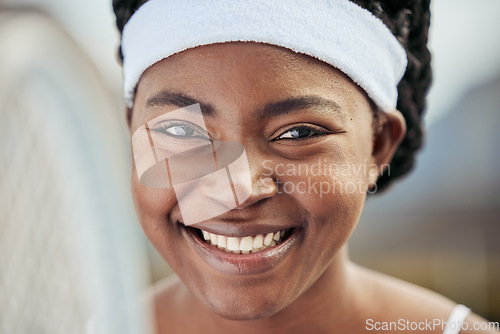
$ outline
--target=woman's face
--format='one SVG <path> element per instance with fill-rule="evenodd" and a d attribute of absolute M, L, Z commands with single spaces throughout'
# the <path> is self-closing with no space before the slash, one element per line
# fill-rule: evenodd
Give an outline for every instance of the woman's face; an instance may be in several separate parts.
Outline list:
<path fill-rule="evenodd" d="M 138 86 L 131 124 L 132 133 L 146 122 L 160 115 L 179 108 L 179 103 L 199 103 L 212 111 L 203 115 L 207 130 L 213 140 L 238 142 L 243 145 L 247 154 L 252 183 L 250 198 L 238 207 L 217 217 L 186 227 L 173 189 L 152 189 L 141 185 L 134 168 L 132 175 L 132 189 L 139 220 L 148 238 L 194 295 L 217 314 L 230 319 L 257 319 L 274 314 L 292 303 L 323 275 L 335 275 L 332 265 L 338 262 L 343 247 L 359 219 L 370 183 L 376 181 L 377 172 L 373 152 L 372 110 L 365 94 L 342 73 L 319 61 L 278 47 L 253 43 L 225 43 L 191 49 L 165 59 L 151 67 L 144 73 Z M 256 236 L 286 230 L 285 237 L 281 236 L 278 245 L 250 254 L 231 254 L 204 241 L 201 230 L 223 236 L 241 238 Z"/>

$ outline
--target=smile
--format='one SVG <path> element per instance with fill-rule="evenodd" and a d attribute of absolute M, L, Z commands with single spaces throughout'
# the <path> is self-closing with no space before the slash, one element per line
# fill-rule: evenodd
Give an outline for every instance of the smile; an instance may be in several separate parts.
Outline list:
<path fill-rule="evenodd" d="M 229 232 L 233 235 L 225 235 L 221 233 L 214 233 L 198 228 L 191 226 L 186 226 L 181 223 L 182 228 L 185 236 L 196 252 L 209 266 L 221 272 L 229 274 L 256 274 L 266 272 L 276 267 L 279 263 L 283 261 L 302 237 L 301 228 L 290 228 L 273 231 L 258 231 L 252 232 L 249 230 L 245 233 L 236 233 L 236 230 Z"/>
<path fill-rule="evenodd" d="M 236 237 L 232 237 L 214 234 L 200 229 L 202 233 L 204 241 L 208 244 L 230 253 L 239 254 L 245 254 L 256 253 L 277 245 L 284 241 L 290 230 L 283 230 L 265 234 L 266 235 L 261 234 L 254 236 Z"/>

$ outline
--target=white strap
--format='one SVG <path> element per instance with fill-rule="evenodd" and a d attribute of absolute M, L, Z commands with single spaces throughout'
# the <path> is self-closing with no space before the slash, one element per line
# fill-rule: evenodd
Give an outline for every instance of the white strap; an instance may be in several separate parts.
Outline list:
<path fill-rule="evenodd" d="M 454 308 L 450 314 L 443 334 L 459 334 L 462 327 L 462 324 L 470 313 L 470 309 L 464 305 L 458 304 Z"/>

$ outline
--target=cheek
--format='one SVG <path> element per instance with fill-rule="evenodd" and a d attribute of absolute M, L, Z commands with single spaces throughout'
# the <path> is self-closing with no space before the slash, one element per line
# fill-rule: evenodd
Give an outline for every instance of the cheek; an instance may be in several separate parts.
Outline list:
<path fill-rule="evenodd" d="M 370 151 L 368 146 L 355 143 L 334 143 L 329 146 L 329 151 L 314 155 L 287 169 L 287 173 L 281 173 L 282 191 L 287 194 L 291 194 L 306 207 L 312 215 L 327 218 L 332 211 L 336 211 L 336 216 L 330 216 L 332 219 L 340 214 L 349 214 L 352 210 L 357 211 L 364 201 L 368 187 L 371 168 Z"/>
<path fill-rule="evenodd" d="M 341 167 L 337 170 L 337 165 L 331 174 L 316 176 L 301 177 L 294 183 L 300 183 L 304 188 L 308 187 L 305 192 L 294 194 L 295 200 L 299 202 L 306 209 L 315 225 L 313 228 L 317 228 L 323 230 L 322 235 L 328 235 L 336 238 L 339 243 L 348 236 L 357 223 L 363 207 L 366 195 L 366 183 L 363 178 L 358 178 L 355 172 L 351 171 L 351 168 L 359 167 L 355 165 L 346 165 Z"/>
<path fill-rule="evenodd" d="M 322 244 L 331 245 L 332 249 L 338 249 L 345 243 L 358 221 L 364 205 L 369 180 L 368 176 L 370 163 L 369 156 L 370 151 L 368 145 L 347 140 L 343 143 L 338 141 L 329 145 L 329 151 L 316 154 L 285 170 L 290 173 L 281 173 L 281 192 L 286 196 L 290 196 L 309 215 L 308 234 L 316 238 L 315 243 L 320 239 L 325 239 Z"/>
<path fill-rule="evenodd" d="M 297 272 L 298 289 L 303 292 L 322 275 L 332 262 L 342 254 L 340 251 L 349 238 L 359 219 L 364 205 L 366 194 L 366 184 L 364 175 L 358 175 L 359 162 L 364 160 L 353 154 L 341 154 L 337 152 L 331 152 L 327 155 L 323 154 L 307 160 L 305 165 L 304 160 L 290 167 L 290 173 L 278 177 L 281 181 L 280 196 L 287 197 L 289 202 L 294 203 L 292 211 L 302 216 L 304 220 L 303 248 L 307 250 L 297 262 L 301 264 L 301 270 Z"/>
<path fill-rule="evenodd" d="M 135 210 L 139 221 L 146 235 L 158 251 L 163 254 L 166 247 L 172 244 L 170 239 L 177 230 L 169 220 L 168 214 L 175 206 L 177 202 L 173 189 L 156 189 L 148 188 L 140 184 L 136 176 L 132 176 L 131 184 Z"/>

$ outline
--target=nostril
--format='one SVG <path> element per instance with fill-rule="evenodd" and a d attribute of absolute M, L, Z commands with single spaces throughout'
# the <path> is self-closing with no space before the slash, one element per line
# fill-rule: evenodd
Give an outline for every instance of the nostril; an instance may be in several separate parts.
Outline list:
<path fill-rule="evenodd" d="M 265 177 L 256 180 L 252 185 L 252 191 L 246 200 L 238 206 L 238 209 L 242 209 L 253 205 L 262 200 L 274 197 L 278 193 L 278 189 L 275 180 L 269 177 Z"/>
<path fill-rule="evenodd" d="M 254 185 L 254 194 L 266 198 L 275 196 L 277 194 L 278 188 L 277 181 L 270 177 L 266 177 L 262 178 L 262 176 Z"/>

